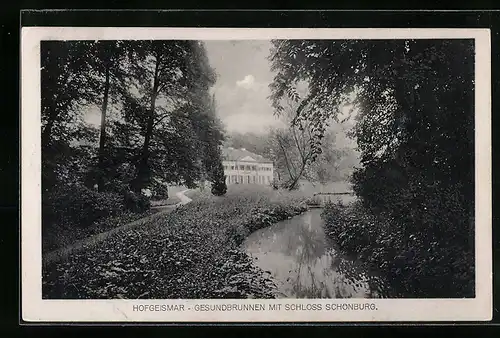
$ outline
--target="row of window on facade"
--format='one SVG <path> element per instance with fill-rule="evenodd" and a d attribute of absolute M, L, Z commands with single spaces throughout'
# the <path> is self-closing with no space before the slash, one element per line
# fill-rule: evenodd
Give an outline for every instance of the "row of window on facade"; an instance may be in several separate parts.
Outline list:
<path fill-rule="evenodd" d="M 247 184 L 270 184 L 271 182 L 271 177 L 269 176 L 248 176 L 236 175 L 232 175 L 230 176 L 226 176 L 226 179 L 230 185 L 232 183 Z"/>
<path fill-rule="evenodd" d="M 271 168 L 269 167 L 261 167 L 257 168 L 257 166 L 253 165 L 241 165 L 237 166 L 231 165 L 232 166 L 226 165 L 224 165 L 224 170 L 239 170 L 237 169 L 244 171 L 244 170 L 249 171 L 271 171 Z"/>

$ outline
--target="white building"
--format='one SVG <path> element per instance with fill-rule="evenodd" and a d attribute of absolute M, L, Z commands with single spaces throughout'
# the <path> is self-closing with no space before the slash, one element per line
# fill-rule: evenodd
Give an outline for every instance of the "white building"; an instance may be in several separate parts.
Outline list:
<path fill-rule="evenodd" d="M 260 155 L 247 151 L 245 148 L 237 149 L 230 147 L 226 148 L 223 148 L 223 163 L 226 180 L 226 184 L 254 184 L 269 185 L 273 180 L 274 171 L 273 170 L 273 162 L 264 158 Z"/>

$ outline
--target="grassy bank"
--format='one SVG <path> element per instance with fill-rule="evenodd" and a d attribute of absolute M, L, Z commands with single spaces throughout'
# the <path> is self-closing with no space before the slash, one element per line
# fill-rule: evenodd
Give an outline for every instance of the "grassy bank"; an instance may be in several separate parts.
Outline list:
<path fill-rule="evenodd" d="M 132 211 L 121 208 L 115 215 L 109 215 L 92 222 L 86 222 L 78 223 L 67 220 L 66 222 L 51 223 L 44 227 L 44 236 L 42 236 L 42 249 L 44 253 L 66 247 L 76 242 L 95 235 L 100 234 L 140 219 L 144 218 L 161 211 L 167 206 L 174 206 L 182 201 L 175 194 L 188 188 L 180 186 L 174 186 L 170 188 L 170 195 L 167 199 L 150 201 L 151 209 L 142 211 Z M 198 189 L 186 191 L 186 195 L 192 199 L 197 198 L 200 193 Z M 82 212 L 83 208 L 75 212 Z"/>
<path fill-rule="evenodd" d="M 42 237 L 42 249 L 43 253 L 49 252 L 55 250 L 68 246 L 76 242 L 100 233 L 102 233 L 156 213 L 161 209 L 152 209 L 144 212 L 137 213 L 128 211 L 125 211 L 121 214 L 117 216 L 107 218 L 99 221 L 86 227 L 75 226 L 70 224 L 64 225 L 53 225 L 46 231 Z"/>
<path fill-rule="evenodd" d="M 356 255 L 372 269 L 379 271 L 391 287 L 393 293 L 392 297 L 425 297 L 430 298 L 469 297 L 473 296 L 474 288 L 474 257 L 466 251 L 467 244 L 458 242 L 451 230 L 446 236 L 438 238 L 431 238 L 427 232 L 411 233 L 397 220 L 391 219 L 380 214 L 372 213 L 362 206 L 360 201 L 347 206 L 334 204 L 328 205 L 324 210 L 322 216 L 324 218 L 327 235 L 333 238 L 344 252 Z"/>
<path fill-rule="evenodd" d="M 194 201 L 159 220 L 146 224 L 140 228 L 121 233 L 96 247 L 71 256 L 68 261 L 47 265 L 43 272 L 43 294 L 44 298 L 186 298 L 246 298 L 250 297 L 267 298 L 273 297 L 271 278 L 253 265 L 249 257 L 237 248 L 248 234 L 258 229 L 300 213 L 307 209 L 300 194 L 274 191 L 266 187 L 230 186 L 226 196 L 216 197 L 203 192 Z"/>

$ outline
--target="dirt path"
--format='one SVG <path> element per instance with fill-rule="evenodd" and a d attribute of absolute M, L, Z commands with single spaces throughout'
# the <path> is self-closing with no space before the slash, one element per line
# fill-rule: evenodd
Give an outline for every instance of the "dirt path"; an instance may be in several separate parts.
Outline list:
<path fill-rule="evenodd" d="M 160 211 L 148 216 L 105 232 L 97 234 L 74 243 L 68 246 L 42 255 L 42 264 L 45 265 L 66 259 L 68 257 L 73 253 L 81 250 L 93 247 L 93 246 L 118 233 L 123 232 L 144 224 L 150 221 L 161 217 L 171 212 L 181 205 L 185 205 L 193 200 L 183 194 L 191 189 L 186 189 L 186 190 L 176 193 L 176 196 L 182 201 L 174 205 L 170 205 L 162 206 Z"/>
<path fill-rule="evenodd" d="M 192 201 L 192 199 L 186 196 L 185 193 L 191 189 L 186 189 L 186 190 L 176 193 L 176 196 L 182 201 L 177 204 L 178 205 L 184 205 Z"/>

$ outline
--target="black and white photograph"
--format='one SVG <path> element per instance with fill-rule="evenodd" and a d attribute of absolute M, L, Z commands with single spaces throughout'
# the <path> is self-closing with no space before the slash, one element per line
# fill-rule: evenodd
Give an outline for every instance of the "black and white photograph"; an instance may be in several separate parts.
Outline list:
<path fill-rule="evenodd" d="M 409 319 L 433 318 L 426 310 L 467 318 L 467 311 L 479 313 L 471 318 L 491 315 L 491 242 L 489 192 L 481 193 L 478 186 L 489 189 L 489 138 L 489 131 L 478 131 L 479 109 L 484 127 L 489 125 L 489 64 L 478 74 L 482 62 L 489 62 L 489 36 L 479 41 L 472 33 L 440 36 L 409 34 L 390 38 L 388 34 L 350 37 L 342 34 L 288 37 L 280 33 L 245 38 L 230 30 L 219 36 L 200 33 L 192 38 L 176 37 L 143 34 L 127 37 L 81 35 L 72 39 L 52 33 L 36 42 L 40 49 L 23 58 L 37 61 L 23 70 L 23 87 L 35 93 L 29 108 L 23 108 L 24 131 L 39 142 L 24 149 L 36 165 L 24 167 L 37 182 L 24 206 L 35 224 L 23 223 L 23 269 L 34 269 L 25 289 L 40 297 L 39 302 L 59 300 L 59 312 L 64 301 L 130 301 L 122 305 L 127 315 L 178 316 L 200 317 L 245 316 L 262 320 L 280 315 L 335 320 L 332 316 L 375 319 L 398 315 L 389 301 L 429 300 L 425 306 L 398 305 Z M 271 313 L 257 312 L 259 304 L 274 304 L 285 301 Z M 480 301 L 461 305 L 453 301 Z"/>

